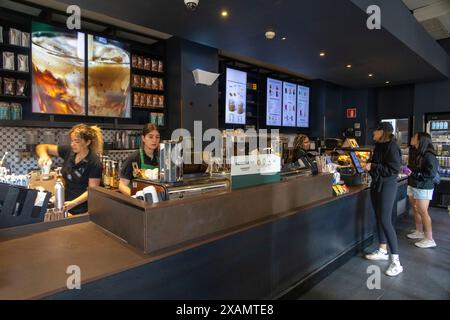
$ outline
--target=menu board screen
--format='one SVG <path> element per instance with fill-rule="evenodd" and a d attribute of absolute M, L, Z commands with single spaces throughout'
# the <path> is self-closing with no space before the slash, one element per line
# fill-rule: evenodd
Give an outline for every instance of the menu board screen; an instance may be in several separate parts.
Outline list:
<path fill-rule="evenodd" d="M 310 127 L 309 126 L 309 103 L 310 89 L 307 87 L 298 85 L 297 88 L 297 127 L 306 128 Z"/>
<path fill-rule="evenodd" d="M 226 71 L 226 99 L 225 103 L 226 107 L 225 117 L 225 123 L 230 124 L 246 124 L 246 99 L 247 77 L 247 73 L 235 69 L 227 68 Z"/>
<path fill-rule="evenodd" d="M 296 101 L 297 103 L 296 95 L 297 87 L 295 84 L 287 82 L 283 82 L 283 106 L 282 125 L 289 127 L 296 127 Z"/>
<path fill-rule="evenodd" d="M 88 35 L 88 116 L 94 116 L 127 118 L 131 118 L 131 86 L 130 81 L 131 77 L 130 73 L 130 52 L 128 44 L 98 36 Z"/>
<path fill-rule="evenodd" d="M 36 113 L 70 115 L 85 115 L 85 34 L 80 32 L 72 31 L 33 21 L 32 26 L 32 112 Z"/>
<path fill-rule="evenodd" d="M 281 126 L 282 110 L 281 112 L 282 106 L 282 81 L 277 80 L 269 78 L 267 80 L 267 89 L 266 112 L 266 126 Z"/>

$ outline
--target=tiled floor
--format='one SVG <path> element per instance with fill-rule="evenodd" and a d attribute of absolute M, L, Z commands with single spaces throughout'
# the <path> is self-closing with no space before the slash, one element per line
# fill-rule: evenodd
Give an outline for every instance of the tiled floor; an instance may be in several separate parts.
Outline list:
<path fill-rule="evenodd" d="M 419 249 L 413 245 L 414 241 L 406 238 L 406 234 L 415 228 L 412 214 L 399 218 L 396 227 L 399 240 L 400 258 L 401 262 L 404 267 L 404 272 L 395 278 L 387 277 L 384 272 L 390 262 L 374 262 L 365 260 L 362 254 L 353 258 L 299 298 L 304 300 L 315 299 L 367 299 L 371 300 L 380 299 L 450 299 L 450 216 L 446 209 L 431 208 L 430 213 L 433 224 L 434 237 L 438 247 L 431 249 Z M 367 280 L 371 274 L 366 273 L 368 266 L 373 264 L 379 266 L 381 270 L 381 282 L 380 289 L 369 290 L 367 286 Z M 367 251 L 374 249 L 378 245 L 374 244 Z"/>

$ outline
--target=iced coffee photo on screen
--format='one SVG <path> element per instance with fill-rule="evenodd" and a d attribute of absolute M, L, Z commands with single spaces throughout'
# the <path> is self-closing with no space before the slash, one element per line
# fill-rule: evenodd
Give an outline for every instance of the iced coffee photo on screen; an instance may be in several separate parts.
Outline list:
<path fill-rule="evenodd" d="M 32 109 L 33 113 L 55 114 L 68 115 L 85 115 L 85 34 L 80 32 L 69 30 L 38 22 L 32 22 Z"/>
<path fill-rule="evenodd" d="M 128 44 L 98 36 L 88 35 L 88 116 L 95 116 L 126 118 L 131 117 L 131 91 L 130 52 Z"/>

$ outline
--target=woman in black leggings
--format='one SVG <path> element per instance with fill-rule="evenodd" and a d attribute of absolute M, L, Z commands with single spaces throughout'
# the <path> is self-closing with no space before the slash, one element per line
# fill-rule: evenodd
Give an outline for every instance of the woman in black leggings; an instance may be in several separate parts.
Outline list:
<path fill-rule="evenodd" d="M 404 270 L 400 263 L 398 251 L 398 244 L 396 232 L 392 223 L 392 214 L 397 192 L 397 179 L 401 164 L 401 152 L 399 147 L 393 138 L 393 128 L 390 123 L 382 122 L 373 133 L 373 138 L 376 144 L 373 154 L 371 162 L 367 164 L 366 169 L 370 174 L 372 178 L 371 195 L 372 204 L 376 215 L 376 222 L 380 247 L 372 253 L 365 256 L 370 260 L 390 260 L 387 251 L 388 244 L 391 252 L 391 263 L 385 273 L 389 276 L 396 276 Z"/>

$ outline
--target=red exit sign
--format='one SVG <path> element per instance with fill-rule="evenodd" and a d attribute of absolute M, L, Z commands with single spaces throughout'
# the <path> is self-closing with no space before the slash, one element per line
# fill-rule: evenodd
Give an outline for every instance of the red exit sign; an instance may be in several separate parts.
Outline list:
<path fill-rule="evenodd" d="M 357 116 L 357 109 L 355 108 L 350 108 L 346 109 L 346 112 L 347 118 L 356 118 Z"/>

